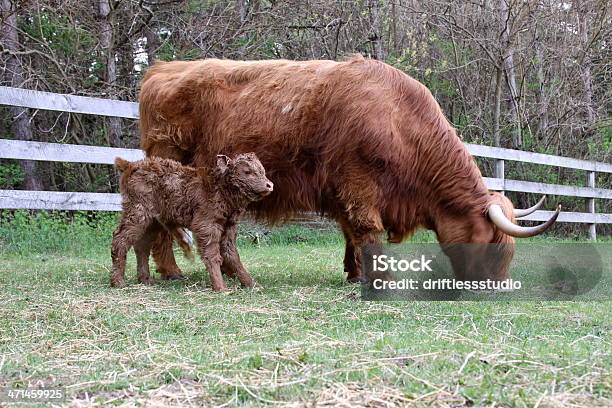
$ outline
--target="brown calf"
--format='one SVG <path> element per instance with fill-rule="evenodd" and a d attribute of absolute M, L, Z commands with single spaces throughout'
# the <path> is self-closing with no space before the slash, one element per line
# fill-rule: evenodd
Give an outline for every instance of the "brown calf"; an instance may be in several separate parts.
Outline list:
<path fill-rule="evenodd" d="M 265 170 L 254 153 L 239 154 L 233 160 L 223 155 L 217 156 L 217 166 L 211 170 L 184 166 L 173 160 L 152 157 L 132 163 L 117 157 L 115 164 L 122 174 L 120 184 L 123 212 L 120 224 L 114 233 L 111 252 L 113 265 L 110 286 L 119 287 L 125 286 L 125 270 L 126 256 L 130 247 L 134 246 L 137 259 L 138 282 L 149 284 L 153 281 L 149 272 L 148 261 L 151 248 L 158 234 L 165 230 L 175 230 L 180 227 L 188 228 L 194 233 L 202 259 L 209 273 L 213 290 L 218 291 L 227 290 L 221 274 L 221 267 L 231 275 L 236 274 L 243 286 L 252 287 L 255 283 L 241 262 L 235 247 L 237 222 L 248 204 L 264 197 L 272 191 L 274 185 L 265 177 Z"/>

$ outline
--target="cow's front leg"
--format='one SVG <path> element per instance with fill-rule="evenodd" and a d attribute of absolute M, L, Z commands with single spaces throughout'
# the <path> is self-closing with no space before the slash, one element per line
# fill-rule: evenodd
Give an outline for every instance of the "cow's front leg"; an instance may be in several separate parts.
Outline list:
<path fill-rule="evenodd" d="M 248 272 L 242 263 L 236 246 L 237 228 L 237 224 L 233 224 L 226 227 L 221 243 L 221 253 L 223 260 L 222 269 L 230 276 L 236 275 L 243 286 L 248 287 L 254 287 L 256 282 L 255 281 Z"/>
<path fill-rule="evenodd" d="M 355 238 L 351 226 L 348 222 L 348 220 L 342 219 L 339 221 L 345 240 L 345 251 L 343 263 L 345 272 L 347 273 L 347 281 L 350 283 L 364 283 L 366 280 L 362 272 L 361 263 L 361 248 L 354 245 L 354 240 Z"/>
<path fill-rule="evenodd" d="M 362 283 L 371 282 L 376 278 L 381 277 L 373 269 L 373 255 L 378 255 L 382 254 L 382 246 L 380 240 L 380 236 L 383 231 L 382 221 L 379 212 L 375 207 L 363 206 L 354 206 L 347 211 L 348 216 L 347 229 L 349 231 L 350 243 L 347 242 L 347 251 L 349 252 L 352 245 L 353 257 L 355 264 L 354 274 L 352 277 L 350 270 L 347 278 L 349 282 Z"/>
<path fill-rule="evenodd" d="M 216 224 L 206 226 L 206 222 L 201 222 L 195 221 L 191 229 L 194 233 L 198 246 L 201 258 L 204 263 L 209 274 L 213 290 L 217 292 L 227 290 L 221 272 L 221 265 L 223 261 L 220 251 L 220 242 L 222 234 L 222 227 Z"/>
<path fill-rule="evenodd" d="M 172 245 L 173 243 L 171 234 L 166 229 L 160 230 L 152 247 L 152 254 L 158 272 L 164 280 L 179 280 L 184 279 L 184 277 L 176 262 L 173 251 Z"/>

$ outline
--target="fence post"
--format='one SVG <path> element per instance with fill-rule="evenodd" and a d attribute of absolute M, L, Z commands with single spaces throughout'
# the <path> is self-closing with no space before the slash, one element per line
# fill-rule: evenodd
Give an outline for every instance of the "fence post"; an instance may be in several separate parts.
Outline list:
<path fill-rule="evenodd" d="M 595 198 L 587 198 L 586 201 L 586 210 L 588 213 L 595 214 Z M 587 174 L 587 187 L 595 188 L 595 172 L 590 170 Z M 589 224 L 589 231 L 588 235 L 589 239 L 595 241 L 597 237 L 596 236 L 596 224 Z"/>
<path fill-rule="evenodd" d="M 494 176 L 496 178 L 503 179 L 501 180 L 505 179 L 505 163 L 503 159 L 496 159 L 495 161 Z M 505 191 L 501 189 L 500 193 L 505 196 Z"/>

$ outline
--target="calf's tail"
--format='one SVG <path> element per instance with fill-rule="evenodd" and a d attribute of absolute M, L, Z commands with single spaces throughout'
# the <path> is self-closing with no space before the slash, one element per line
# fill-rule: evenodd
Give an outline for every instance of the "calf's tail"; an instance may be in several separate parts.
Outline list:
<path fill-rule="evenodd" d="M 133 167 L 132 163 L 120 157 L 116 157 L 114 162 L 116 167 L 120 174 L 119 189 L 122 195 L 128 190 L 128 181 L 130 177 L 134 167 Z"/>
<path fill-rule="evenodd" d="M 191 261 L 194 261 L 194 256 L 191 248 L 193 243 L 193 239 L 190 231 L 186 230 L 185 228 L 179 227 L 178 228 L 169 226 L 167 225 L 158 218 L 155 219 L 164 227 L 164 229 L 172 235 L 174 241 L 176 241 L 182 250 L 185 257 Z"/>
<path fill-rule="evenodd" d="M 130 162 L 120 157 L 116 157 L 115 160 L 115 165 L 118 170 L 123 173 L 124 172 L 128 169 L 130 168 Z"/>
<path fill-rule="evenodd" d="M 164 227 L 164 229 L 172 235 L 173 241 L 177 242 L 183 252 L 184 256 L 191 261 L 194 261 L 194 256 L 192 250 L 193 240 L 191 232 L 181 227 L 176 228 L 167 225 L 158 218 L 155 219 Z"/>
<path fill-rule="evenodd" d="M 190 232 L 183 228 L 174 228 L 170 231 L 174 239 L 178 244 L 182 250 L 185 257 L 191 261 L 194 261 L 194 256 L 192 250 L 193 239 Z"/>

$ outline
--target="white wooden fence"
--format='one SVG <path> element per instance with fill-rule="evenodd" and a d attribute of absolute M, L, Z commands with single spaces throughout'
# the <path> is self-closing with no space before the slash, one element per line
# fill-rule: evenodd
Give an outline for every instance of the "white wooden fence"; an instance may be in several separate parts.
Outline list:
<path fill-rule="evenodd" d="M 522 192 L 579 197 L 584 198 L 586 202 L 586 212 L 561 212 L 557 222 L 582 223 L 589 224 L 589 238 L 596 239 L 596 224 L 612 224 L 612 214 L 596 213 L 595 200 L 612 200 L 612 189 L 595 188 L 595 173 L 612 173 L 612 164 L 471 144 L 465 145 L 473 156 L 496 159 L 495 178 L 485 178 L 486 186 L 492 190 Z M 138 103 L 70 95 L 65 95 L 6 87 L 0 87 L 0 105 L 9 105 L 27 108 L 138 119 Z M 143 157 L 142 151 L 134 149 L 124 149 L 105 147 L 21 141 L 0 139 L 0 159 L 12 159 L 102 164 L 113 164 L 115 157 L 120 156 L 129 160 L 136 160 Z M 0 209 L 19 209 L 93 210 L 120 211 L 120 198 L 119 194 L 101 193 L 0 190 Z M 586 187 L 550 184 L 507 179 L 504 176 L 504 164 L 506 160 L 583 170 L 587 172 Z M 523 219 L 534 221 L 545 221 L 552 215 L 552 211 L 537 211 Z"/>

